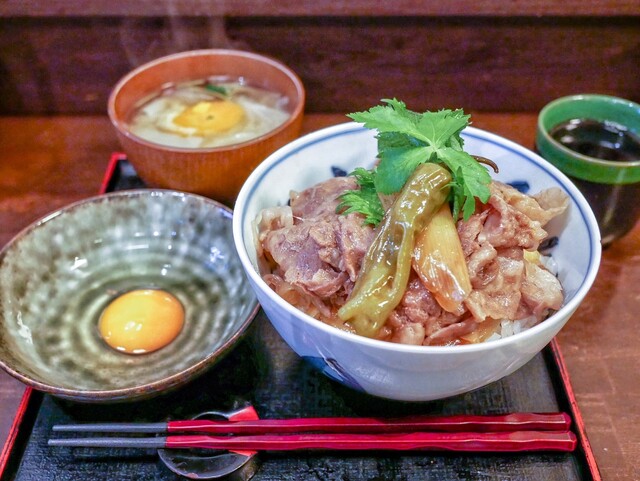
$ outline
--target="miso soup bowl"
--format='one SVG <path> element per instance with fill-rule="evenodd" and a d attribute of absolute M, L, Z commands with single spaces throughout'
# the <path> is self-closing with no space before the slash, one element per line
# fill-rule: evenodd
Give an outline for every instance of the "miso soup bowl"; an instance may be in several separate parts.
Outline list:
<path fill-rule="evenodd" d="M 570 200 L 568 212 L 548 224 L 547 231 L 558 240 L 549 252 L 557 264 L 559 278 L 564 288 L 566 299 L 561 309 L 539 324 L 521 333 L 484 343 L 455 346 L 416 346 L 396 344 L 364 337 L 336 329 L 305 314 L 278 296 L 263 280 L 258 272 L 252 222 L 264 207 L 286 204 L 290 190 L 300 191 L 333 175 L 334 167 L 350 173 L 357 166 L 370 167 L 377 153 L 376 134 L 356 123 L 347 123 L 308 134 L 272 154 L 249 176 L 238 196 L 233 219 L 234 242 L 249 279 L 268 318 L 287 344 L 301 357 L 309 361 L 326 375 L 345 386 L 383 398 L 407 401 L 424 401 L 444 398 L 477 389 L 511 374 L 530 360 L 548 344 L 565 324 L 586 296 L 596 276 L 601 256 L 599 229 L 591 209 L 581 194 L 561 172 L 536 154 L 499 136 L 474 128 L 467 128 L 463 133 L 466 151 L 494 160 L 501 168 L 495 177 L 503 182 L 515 183 L 532 194 L 549 187 L 557 186 L 566 192 Z"/>
<path fill-rule="evenodd" d="M 207 49 L 182 52 L 162 57 L 140 66 L 124 76 L 114 87 L 108 100 L 108 113 L 122 148 L 140 176 L 149 186 L 183 191 L 203 195 L 232 206 L 241 186 L 253 169 L 271 153 L 299 136 L 305 103 L 305 89 L 297 74 L 278 60 L 251 52 L 228 49 Z M 226 76 L 240 79 L 248 85 L 279 93 L 287 98 L 286 110 L 289 114 L 288 121 L 261 136 L 241 143 L 211 148 L 178 148 L 148 141 L 133 134 L 129 128 L 129 119 L 136 108 L 167 85 L 200 80 L 212 76 Z"/>

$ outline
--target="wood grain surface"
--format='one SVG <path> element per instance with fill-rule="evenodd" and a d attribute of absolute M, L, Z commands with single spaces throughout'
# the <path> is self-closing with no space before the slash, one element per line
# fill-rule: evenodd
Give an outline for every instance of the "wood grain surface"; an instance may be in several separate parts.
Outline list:
<path fill-rule="evenodd" d="M 133 2 L 129 0 L 96 0 L 81 2 L 70 0 L 49 0 L 45 2 L 34 0 L 4 0 L 0 5 L 0 15 L 11 16 L 86 16 L 90 15 L 113 16 L 155 16 L 168 14 L 204 16 L 221 15 L 250 16 L 279 16 L 283 15 L 304 16 L 316 15 L 337 16 L 374 15 L 378 16 L 397 15 L 474 16 L 492 15 L 507 16 L 558 16 L 615 16 L 640 14 L 638 0 L 565 0 L 561 2 L 554 0 L 460 0 L 447 2 L 439 0 L 395 0 L 391 2 L 376 0 L 275 0 L 268 2 L 260 0 L 241 0 L 209 2 L 201 0 L 140 0 Z"/>
<path fill-rule="evenodd" d="M 602 265 L 594 286 L 584 302 L 558 337 L 570 373 L 577 398 L 603 479 L 610 481 L 630 481 L 640 479 L 637 461 L 640 455 L 640 337 L 636 315 L 640 310 L 640 225 L 604 251 Z M 111 152 L 120 148 L 107 118 L 103 116 L 57 116 L 53 117 L 0 117 L 0 245 L 4 245 L 13 236 L 34 220 L 73 201 L 93 195 L 98 191 Z M 534 113 L 501 113 L 471 112 L 474 126 L 495 132 L 528 147 L 533 148 L 536 117 Z M 24 387 L 4 373 L 0 373 L 0 446 L 4 443 Z M 305 117 L 304 132 L 345 121 L 344 116 L 313 114 Z"/>
<path fill-rule="evenodd" d="M 636 0 L 637 15 L 567 17 L 555 15 L 513 15 L 430 16 L 398 9 L 395 16 L 256 16 L 181 16 L 170 11 L 161 16 L 122 16 L 82 15 L 78 5 L 99 5 L 107 11 L 112 2 L 70 2 L 60 9 L 73 11 L 67 16 L 0 16 L 0 115 L 67 114 L 104 114 L 109 93 L 118 80 L 135 67 L 166 54 L 201 48 L 234 48 L 252 51 L 274 57 L 297 71 L 308 90 L 308 111 L 332 113 L 361 110 L 389 95 L 401 98 L 418 110 L 448 107 L 490 111 L 537 111 L 547 102 L 564 95 L 589 92 L 613 94 L 640 102 L 640 0 Z M 517 4 L 523 6 L 528 2 L 492 2 L 503 5 Z M 198 2 L 176 2 L 176 6 L 194 4 Z M 334 2 L 348 9 L 349 2 Z M 459 2 L 439 2 L 443 5 L 453 5 Z M 383 7 L 371 7 L 375 14 Z M 272 2 L 256 2 L 267 6 Z M 550 2 L 561 6 L 566 2 Z"/>

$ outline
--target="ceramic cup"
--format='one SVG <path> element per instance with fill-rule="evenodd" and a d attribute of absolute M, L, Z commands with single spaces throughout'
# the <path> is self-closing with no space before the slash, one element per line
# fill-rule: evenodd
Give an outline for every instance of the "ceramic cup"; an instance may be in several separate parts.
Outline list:
<path fill-rule="evenodd" d="M 536 146 L 539 153 L 570 177 L 589 202 L 596 216 L 601 232 L 602 244 L 606 245 L 623 236 L 633 228 L 640 216 L 640 204 L 637 200 L 640 195 L 640 144 L 635 146 L 634 141 L 640 141 L 640 105 L 631 101 L 606 95 L 582 94 L 559 98 L 546 105 L 539 114 L 537 127 Z M 607 137 L 596 145 L 593 135 L 595 122 L 604 123 L 607 128 Z M 560 133 L 563 124 L 571 121 L 575 126 L 581 119 L 587 138 L 571 132 L 572 126 Z M 620 130 L 627 132 L 623 137 Z"/>

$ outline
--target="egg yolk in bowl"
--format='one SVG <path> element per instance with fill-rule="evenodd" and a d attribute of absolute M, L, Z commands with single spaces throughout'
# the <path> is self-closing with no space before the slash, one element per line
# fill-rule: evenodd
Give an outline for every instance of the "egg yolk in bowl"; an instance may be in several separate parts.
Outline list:
<path fill-rule="evenodd" d="M 201 101 L 185 109 L 184 111 L 174 118 L 173 122 L 179 126 L 192 129 L 199 135 L 209 135 L 224 132 L 238 125 L 243 119 L 245 115 L 244 109 L 238 104 L 234 102 L 226 100 L 215 100 L 211 101 Z"/>
<path fill-rule="evenodd" d="M 98 327 L 101 337 L 112 348 L 127 354 L 143 354 L 158 350 L 172 342 L 179 334 L 184 324 L 184 308 L 178 299 L 168 292 L 157 289 L 140 289 L 128 292 L 114 299 L 104 310 L 99 320 Z"/>
<path fill-rule="evenodd" d="M 131 133 L 150 142 L 173 147 L 186 148 L 212 148 L 235 144 L 251 140 L 267 133 L 285 123 L 290 116 L 288 109 L 289 98 L 280 93 L 249 85 L 238 80 L 209 78 L 175 84 L 167 84 L 159 91 L 140 101 L 129 114 L 128 124 Z"/>

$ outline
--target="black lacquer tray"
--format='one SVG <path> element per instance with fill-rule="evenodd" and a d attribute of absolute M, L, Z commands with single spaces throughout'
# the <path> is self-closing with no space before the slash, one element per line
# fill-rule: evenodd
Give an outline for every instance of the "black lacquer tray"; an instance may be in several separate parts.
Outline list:
<path fill-rule="evenodd" d="M 325 453 L 265 454 L 260 456 L 260 468 L 252 479 L 256 481 L 315 480 L 445 480 L 449 481 L 462 480 L 601 480 L 558 346 L 554 341 L 524 367 L 506 378 L 473 392 L 443 400 L 420 403 L 407 403 L 383 400 L 347 389 L 324 376 L 297 356 L 281 339 L 260 311 L 245 337 L 235 349 L 210 371 L 180 390 L 150 400 L 133 403 L 106 405 L 81 404 L 60 400 L 49 395 L 27 390 L 8 443 L 0 460 L 0 476 L 2 480 L 34 481 L 111 479 L 116 480 L 182 480 L 163 465 L 154 451 L 114 449 L 110 450 L 54 448 L 46 446 L 53 424 L 81 422 L 157 421 L 190 417 L 205 410 L 225 410 L 251 403 L 262 418 L 333 416 L 397 416 L 411 414 L 497 414 L 519 411 L 545 412 L 564 411 L 571 415 L 579 442 L 573 453 L 469 454 L 433 452 L 413 453 L 381 453 L 329 454 Z M 144 186 L 123 155 L 115 153 L 103 184 L 103 192 Z"/>

